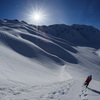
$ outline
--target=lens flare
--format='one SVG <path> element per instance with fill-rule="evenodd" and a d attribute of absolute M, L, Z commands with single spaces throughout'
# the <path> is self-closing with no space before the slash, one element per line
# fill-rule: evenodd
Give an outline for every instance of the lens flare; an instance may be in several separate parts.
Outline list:
<path fill-rule="evenodd" d="M 42 17 L 43 16 L 37 13 L 35 13 L 33 17 L 34 17 L 34 20 L 39 21 L 41 21 Z"/>
<path fill-rule="evenodd" d="M 46 24 L 46 23 L 48 19 L 48 14 L 43 8 L 42 6 L 40 9 L 36 7 L 36 8 L 31 7 L 33 8 L 29 11 L 31 13 L 28 14 L 28 18 L 32 24 L 39 25 L 41 25 Z"/>

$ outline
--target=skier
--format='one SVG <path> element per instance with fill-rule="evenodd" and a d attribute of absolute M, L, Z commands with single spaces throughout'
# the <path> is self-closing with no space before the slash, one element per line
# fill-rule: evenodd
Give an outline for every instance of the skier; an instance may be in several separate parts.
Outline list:
<path fill-rule="evenodd" d="M 84 84 L 84 86 L 88 87 L 89 84 L 92 79 L 92 75 L 89 75 L 86 80 Z"/>

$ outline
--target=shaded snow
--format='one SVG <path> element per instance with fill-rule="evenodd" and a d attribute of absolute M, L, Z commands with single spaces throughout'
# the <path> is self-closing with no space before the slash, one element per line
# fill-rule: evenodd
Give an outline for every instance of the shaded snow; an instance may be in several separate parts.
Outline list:
<path fill-rule="evenodd" d="M 35 26 L 27 24 L 28 23 L 17 21 L 19 20 L 10 20 L 4 19 L 6 20 L 0 20 L 0 100 L 67 100 L 99 100 L 100 98 L 100 46 L 99 41 L 100 43 L 100 31 L 91 26 L 81 25 L 76 25 L 68 26 L 63 24 L 61 25 L 55 25 L 38 27 L 38 29 L 35 28 Z M 93 74 L 93 79 L 90 84 L 88 88 L 83 87 L 83 84 L 86 78 L 89 74 Z"/>

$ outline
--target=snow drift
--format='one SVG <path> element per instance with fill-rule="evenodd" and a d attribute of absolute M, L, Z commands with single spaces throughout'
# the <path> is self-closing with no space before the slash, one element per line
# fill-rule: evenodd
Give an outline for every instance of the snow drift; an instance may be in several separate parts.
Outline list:
<path fill-rule="evenodd" d="M 100 73 L 100 31 L 97 29 L 91 26 L 81 25 L 77 25 L 75 24 L 70 26 L 62 24 L 60 25 L 40 26 L 30 25 L 23 21 L 21 22 L 17 20 L 13 20 L 3 19 L 5 20 L 0 20 L 0 98 L 3 100 L 51 100 L 49 99 L 56 100 L 66 100 L 66 98 L 71 100 L 76 99 L 74 100 L 90 98 L 92 97 L 88 96 L 90 90 L 91 95 L 94 92 L 99 94 L 100 92 L 96 89 L 100 88 L 99 83 L 100 85 L 100 77 L 99 79 Z M 89 91 L 87 90 L 81 89 L 81 87 L 85 79 L 89 74 L 93 74 L 93 82 L 90 86 Z M 94 95 L 93 97 L 94 99 L 99 100 L 100 95 L 96 97 Z M 81 94 L 80 90 L 84 91 Z M 95 83 L 98 87 L 98 88 L 94 85 Z M 70 92 L 69 94 L 67 93 Z"/>

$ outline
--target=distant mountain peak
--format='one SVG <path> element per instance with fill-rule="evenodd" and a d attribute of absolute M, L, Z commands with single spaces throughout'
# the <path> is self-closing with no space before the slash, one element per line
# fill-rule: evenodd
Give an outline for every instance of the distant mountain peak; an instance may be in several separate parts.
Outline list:
<path fill-rule="evenodd" d="M 10 27 L 17 27 L 15 28 L 19 27 L 19 28 L 23 27 L 25 28 L 26 26 L 32 30 L 34 29 L 35 31 L 35 29 L 43 32 L 47 34 L 47 35 L 51 35 L 56 37 L 61 38 L 70 42 L 71 43 L 75 44 L 76 45 L 91 45 L 93 44 L 98 45 L 100 41 L 100 31 L 94 27 L 93 26 L 85 25 L 73 24 L 73 25 L 57 24 L 46 26 L 47 25 L 40 26 L 36 26 L 31 24 L 26 24 L 28 23 L 24 21 L 20 21 L 16 19 L 12 20 L 6 19 L 2 19 L 4 20 L 0 20 L 0 26 L 4 25 Z M 36 28 L 38 27 L 38 29 Z"/>

